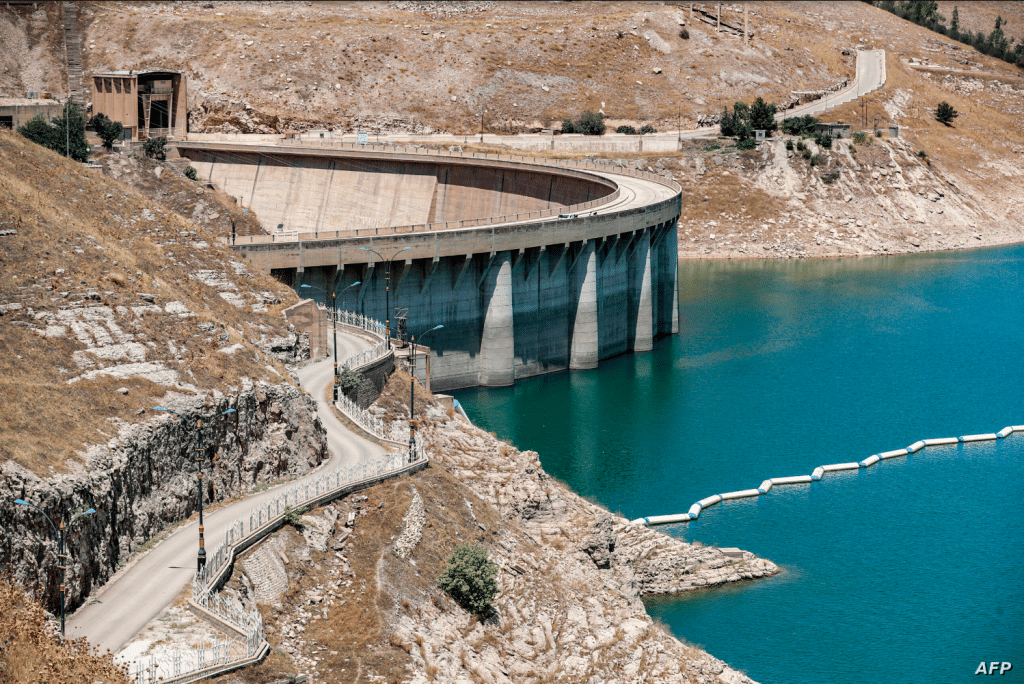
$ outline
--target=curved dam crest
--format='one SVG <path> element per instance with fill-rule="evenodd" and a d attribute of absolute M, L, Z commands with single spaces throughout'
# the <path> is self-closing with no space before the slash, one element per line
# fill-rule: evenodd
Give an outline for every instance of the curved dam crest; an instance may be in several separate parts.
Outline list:
<path fill-rule="evenodd" d="M 338 307 L 383 320 L 388 318 L 385 291 L 388 267 L 370 249 L 387 259 L 399 255 L 390 265 L 391 320 L 398 309 L 406 310 L 409 333 L 415 335 L 442 323 L 429 339 L 431 384 L 437 390 L 512 384 L 517 379 L 561 370 L 595 368 L 599 361 L 624 353 L 650 351 L 656 338 L 678 332 L 677 231 L 682 189 L 671 180 L 588 164 L 575 167 L 512 157 L 428 154 L 412 150 L 393 152 L 335 148 L 196 143 L 178 143 L 179 152 L 216 186 L 254 209 L 273 234 L 238 239 L 234 247 L 256 268 L 269 272 L 299 291 L 325 303 L 325 292 L 339 292 Z"/>

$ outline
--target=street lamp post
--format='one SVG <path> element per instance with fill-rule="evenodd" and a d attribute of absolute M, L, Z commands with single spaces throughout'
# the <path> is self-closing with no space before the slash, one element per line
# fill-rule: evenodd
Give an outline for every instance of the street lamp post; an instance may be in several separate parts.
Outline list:
<path fill-rule="evenodd" d="M 411 348 L 410 355 L 412 376 L 410 385 L 411 389 L 410 394 L 410 426 L 409 449 L 409 461 L 412 462 L 415 458 L 415 432 L 416 422 L 414 418 L 415 370 L 415 357 L 416 351 L 415 336 L 411 336 Z M 440 324 L 422 333 L 421 339 L 431 332 L 444 327 Z"/>
<path fill-rule="evenodd" d="M 386 332 L 386 338 L 388 349 L 391 345 L 390 340 L 390 308 L 389 299 L 391 262 L 402 252 L 412 248 L 406 247 L 399 250 L 389 259 L 386 259 L 375 250 L 370 248 L 362 247 L 361 250 L 371 252 L 387 263 L 385 275 L 386 287 L 386 318 L 385 322 Z"/>
<path fill-rule="evenodd" d="M 323 293 L 325 297 L 331 296 L 332 322 L 333 346 L 334 372 L 334 377 L 333 400 L 338 401 L 339 368 L 338 363 L 337 332 L 337 321 L 338 313 L 336 305 L 337 292 L 333 289 L 330 293 L 323 289 L 306 284 L 302 284 L 299 289 L 306 288 L 313 289 Z M 342 290 L 343 292 L 352 287 L 360 285 L 362 281 L 356 281 Z"/>
<path fill-rule="evenodd" d="M 59 568 L 61 573 L 60 589 L 61 603 L 61 638 L 63 639 L 65 631 L 66 586 L 65 579 L 67 555 L 65 553 L 65 524 L 63 518 L 58 529 L 46 513 L 36 506 L 21 499 L 16 499 L 15 504 L 31 507 L 39 512 L 46 518 L 58 539 L 58 559 L 60 564 Z M 96 513 L 95 509 L 91 508 L 71 518 L 68 527 L 81 517 Z"/>
<path fill-rule="evenodd" d="M 231 244 L 234 245 L 236 241 L 236 221 L 240 218 L 242 214 L 247 213 L 250 209 L 244 209 L 238 216 L 234 217 L 231 216 L 230 212 L 224 212 L 229 218 L 231 222 Z"/>
<path fill-rule="evenodd" d="M 202 442 L 202 418 L 196 418 L 196 425 L 199 443 L 196 449 L 197 454 L 196 461 L 199 465 L 198 476 L 198 485 L 199 492 L 198 496 L 199 512 L 199 548 L 197 556 L 197 571 L 201 571 L 206 563 L 206 555 L 204 533 L 203 504 L 203 475 L 202 466 L 204 458 L 203 454 L 204 450 Z M 186 418 L 177 412 L 163 407 L 158 406 L 153 409 L 174 414 L 185 422 Z M 236 409 L 229 409 L 218 415 L 220 416 L 235 413 Z"/>

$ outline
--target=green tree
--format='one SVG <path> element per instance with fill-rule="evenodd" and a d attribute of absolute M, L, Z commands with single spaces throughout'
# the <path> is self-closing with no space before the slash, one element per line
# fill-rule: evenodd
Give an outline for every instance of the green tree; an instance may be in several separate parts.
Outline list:
<path fill-rule="evenodd" d="M 735 135 L 736 123 L 735 115 L 729 113 L 727 108 L 724 108 L 719 121 L 721 135 L 728 137 Z"/>
<path fill-rule="evenodd" d="M 574 127 L 575 131 L 587 135 L 603 135 L 606 129 L 602 114 L 586 111 L 580 117 L 575 123 Z"/>
<path fill-rule="evenodd" d="M 958 8 L 954 6 L 949 29 L 950 35 L 955 39 L 959 34 L 959 30 L 960 26 Z"/>
<path fill-rule="evenodd" d="M 57 133 L 57 152 L 80 162 L 87 161 L 91 153 L 91 147 L 86 140 L 85 133 L 86 120 L 82 108 L 68 100 L 63 107 L 62 116 L 53 120 Z"/>
<path fill-rule="evenodd" d="M 65 103 L 61 116 L 48 123 L 42 115 L 38 115 L 18 129 L 19 134 L 64 156 L 83 162 L 88 160 L 91 149 L 85 138 L 85 121 L 81 108 L 69 101 Z"/>
<path fill-rule="evenodd" d="M 575 127 L 573 123 L 570 119 L 564 119 L 562 123 L 561 132 L 564 134 L 571 134 L 576 132 Z"/>
<path fill-rule="evenodd" d="M 936 120 L 948 126 L 950 125 L 953 120 L 959 116 L 959 113 L 950 105 L 947 102 L 943 101 L 937 107 L 935 114 Z"/>
<path fill-rule="evenodd" d="M 489 611 L 498 592 L 496 579 L 498 572 L 497 565 L 488 559 L 486 549 L 477 545 L 463 544 L 456 548 L 447 561 L 447 566 L 438 579 L 438 586 L 447 593 L 465 610 L 478 615 L 484 615 Z"/>
<path fill-rule="evenodd" d="M 87 124 L 92 127 L 100 138 L 105 149 L 109 150 L 113 149 L 114 142 L 121 138 L 123 131 L 123 125 L 119 122 L 112 121 L 102 113 L 94 115 Z"/>
<path fill-rule="evenodd" d="M 636 130 L 633 126 L 627 125 L 621 125 L 616 129 L 616 133 L 623 134 L 634 135 L 636 134 Z"/>
<path fill-rule="evenodd" d="M 750 108 L 750 125 L 753 130 L 765 130 L 768 136 L 778 129 L 778 125 L 774 118 L 777 110 L 775 103 L 768 104 L 759 96 Z"/>
<path fill-rule="evenodd" d="M 645 124 L 640 130 L 640 134 L 643 135 L 655 133 L 657 132 L 656 128 L 650 124 Z"/>
<path fill-rule="evenodd" d="M 160 159 L 164 159 L 166 155 L 165 149 L 167 138 L 162 136 L 148 139 L 144 145 L 144 151 L 147 157 Z"/>
<path fill-rule="evenodd" d="M 42 114 L 39 114 L 18 128 L 18 133 L 23 137 L 37 144 L 52 150 L 56 150 L 57 136 L 56 128 L 50 124 Z"/>

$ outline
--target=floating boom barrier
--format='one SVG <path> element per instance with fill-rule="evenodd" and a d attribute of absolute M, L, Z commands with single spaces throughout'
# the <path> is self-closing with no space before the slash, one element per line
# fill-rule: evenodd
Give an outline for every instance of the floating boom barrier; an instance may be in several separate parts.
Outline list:
<path fill-rule="evenodd" d="M 998 432 L 945 438 L 919 440 L 905 448 L 874 454 L 861 461 L 825 465 L 815 468 L 811 475 L 804 475 L 765 479 L 757 489 L 740 490 L 709 496 L 693 504 L 687 513 L 644 517 L 633 520 L 632 523 L 647 525 L 658 525 L 692 521 L 697 519 L 703 510 L 723 501 L 766 495 L 774 486 L 810 483 L 819 481 L 829 473 L 868 468 L 880 461 L 915 453 L 927 447 L 1004 439 L 1014 433 L 1024 433 L 1024 425 L 1006 426 Z"/>

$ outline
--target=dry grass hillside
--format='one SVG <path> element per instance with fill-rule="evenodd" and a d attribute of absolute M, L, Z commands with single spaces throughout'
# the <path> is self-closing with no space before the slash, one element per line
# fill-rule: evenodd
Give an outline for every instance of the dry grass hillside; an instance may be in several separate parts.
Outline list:
<path fill-rule="evenodd" d="M 689 15 L 688 4 L 472 2 L 283 3 L 251 4 L 213 2 L 204 4 L 82 3 L 85 71 L 161 67 L 180 69 L 189 75 L 193 130 L 237 130 L 255 132 L 326 125 L 342 128 L 378 121 L 383 127 L 474 132 L 482 124 L 496 130 L 546 126 L 585 109 L 603 109 L 609 118 L 654 123 L 659 128 L 694 126 L 697 115 L 718 112 L 724 104 L 761 95 L 770 101 L 788 102 L 791 91 L 826 87 L 854 74 L 854 49 L 859 45 L 902 51 L 926 50 L 930 33 L 863 3 L 749 3 L 752 41 L 748 44 Z M 731 25 L 741 24 L 740 5 L 725 5 L 724 20 Z M 1006 16 L 1013 16 L 1013 3 L 990 3 L 1007 7 Z M 963 7 L 964 23 L 975 10 Z"/>
<path fill-rule="evenodd" d="M 229 389 L 243 378 L 288 381 L 284 367 L 266 351 L 270 340 L 289 337 L 279 311 L 297 300 L 295 294 L 269 277 L 250 271 L 207 231 L 123 185 L 12 134 L 0 133 L 0 324 L 0 460 L 12 459 L 42 475 L 61 464 L 84 445 L 107 441 L 117 430 L 116 421 L 134 421 L 170 390 L 183 393 Z"/>

